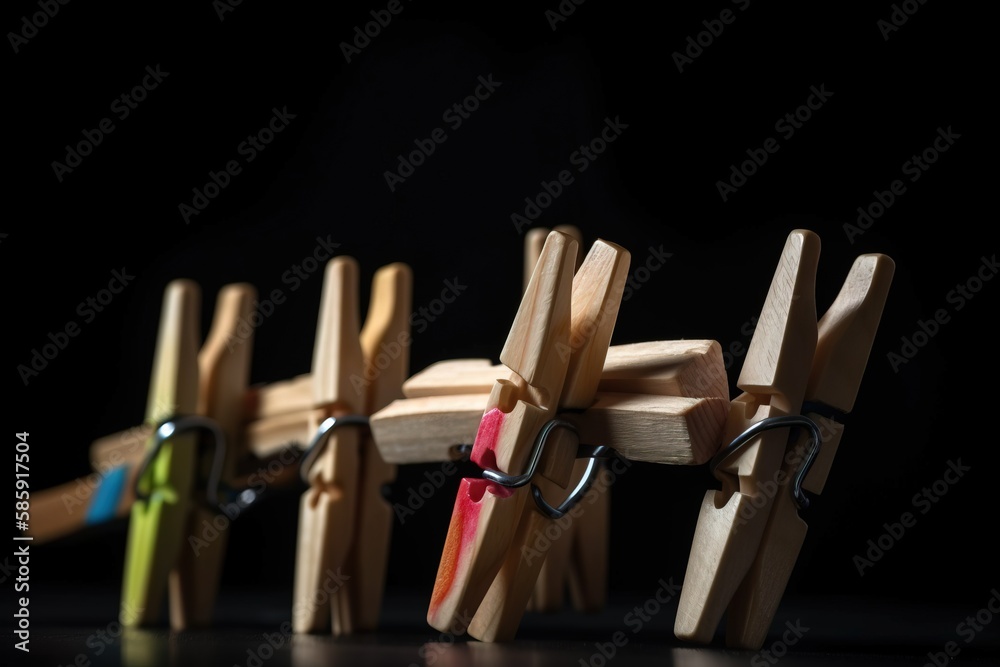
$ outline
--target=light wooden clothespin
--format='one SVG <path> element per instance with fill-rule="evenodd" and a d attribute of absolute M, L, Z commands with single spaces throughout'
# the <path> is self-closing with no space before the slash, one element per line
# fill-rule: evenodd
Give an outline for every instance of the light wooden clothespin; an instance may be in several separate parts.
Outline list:
<path fill-rule="evenodd" d="M 571 522 L 554 538 L 549 538 L 550 544 L 527 609 L 542 612 L 554 612 L 562 610 L 567 589 L 575 609 L 584 612 L 594 612 L 604 608 L 607 591 L 611 488 L 594 495 L 588 501 L 586 514 Z M 528 230 L 525 239 L 525 289 L 536 265 L 549 230 L 542 228 Z M 576 488 L 585 478 L 590 462 L 579 458 L 574 464 L 569 488 Z M 554 228 L 572 237 L 582 248 L 582 233 L 575 227 L 568 224 Z"/>
<path fill-rule="evenodd" d="M 268 467 L 268 488 L 287 487 L 300 477 L 299 449 L 308 444 L 325 418 L 346 412 L 364 416 L 400 396 L 408 365 L 412 275 L 406 264 L 391 264 L 376 272 L 365 329 L 357 332 L 357 265 L 351 258 L 339 257 L 327 265 L 311 374 L 263 386 L 247 387 L 252 335 L 238 329 L 249 321 L 254 290 L 248 285 L 232 285 L 222 291 L 210 335 L 197 358 L 190 351 L 197 338 L 198 288 L 193 282 L 177 280 L 167 290 L 146 425 L 96 440 L 90 451 L 95 470 L 116 467 L 104 475 L 86 512 L 67 513 L 63 499 L 75 483 L 47 490 L 41 499 L 50 512 L 40 513 L 38 540 L 55 539 L 87 525 L 132 512 L 143 513 L 127 570 L 123 609 L 159 609 L 166 577 L 170 578 L 171 626 L 177 629 L 208 623 L 217 587 L 227 532 L 223 531 L 193 552 L 186 542 L 202 533 L 201 526 L 219 516 L 193 481 L 212 468 L 216 481 L 249 491 L 249 477 L 235 465 L 257 471 L 262 462 L 281 464 Z M 392 521 L 391 508 L 381 495 L 381 487 L 395 478 L 395 466 L 383 462 L 369 434 L 348 428 L 333 433 L 321 453 L 306 462 L 313 481 L 332 456 L 353 465 L 354 477 L 344 475 L 350 466 L 340 465 L 335 484 L 322 487 L 336 498 L 342 488 L 352 491 L 344 504 L 352 508 L 351 513 L 332 516 L 334 560 L 345 569 L 344 584 L 332 592 L 336 633 L 375 628 L 379 616 Z M 176 415 L 200 415 L 223 436 L 224 449 L 207 450 L 204 459 L 224 450 L 225 456 L 215 468 L 194 453 L 195 436 L 176 433 L 162 443 L 145 476 L 168 490 L 136 503 L 134 490 L 137 473 L 149 455 L 143 444 L 157 424 Z M 315 540 L 313 531 L 302 531 L 300 540 L 312 543 L 299 551 L 310 555 L 296 577 L 298 617 L 330 618 L 331 603 L 315 604 L 317 589 L 309 590 L 308 576 L 315 563 L 331 563 L 321 551 L 328 545 Z M 176 571 L 186 576 L 164 575 L 164 558 L 155 540 L 164 542 L 177 558 Z M 144 625 L 155 621 L 155 610 L 135 619 L 133 624 Z M 330 589 L 329 571 L 319 569 L 320 585 Z M 173 515 L 190 514 L 182 530 Z M 171 492 L 176 488 L 190 489 L 183 499 Z M 190 376 L 198 386 L 193 395 L 188 389 Z M 180 553 L 172 545 L 179 539 L 185 542 Z M 159 472 L 167 459 L 171 461 L 167 474 Z M 154 605 L 145 605 L 144 595 L 153 596 Z"/>
<path fill-rule="evenodd" d="M 514 476 L 526 469 L 532 446 L 544 424 L 554 417 L 560 404 L 586 408 L 595 394 L 624 284 L 616 275 L 627 270 L 628 255 L 622 249 L 604 244 L 597 245 L 581 269 L 579 289 L 574 289 L 573 270 L 576 262 L 577 242 L 556 232 L 548 237 L 500 358 L 511 371 L 510 379 L 495 382 L 470 458 L 482 468 Z M 515 626 L 525 608 L 542 559 L 524 563 L 520 547 L 545 519 L 527 500 L 528 488 L 496 484 L 484 479 L 462 479 L 428 613 L 428 623 L 442 631 L 469 617 L 468 629 L 471 635 L 489 642 L 510 631 L 508 619 L 515 616 Z M 543 493 L 567 485 L 574 457 L 569 438 L 560 438 L 546 447 L 541 475 L 532 481 Z M 576 354 L 570 344 L 571 333 L 583 334 L 580 326 L 573 327 L 573 312 L 579 312 L 595 330 L 582 341 L 592 356 Z M 573 356 L 579 360 L 574 370 L 577 375 L 566 382 Z M 591 310 L 584 310 L 584 299 L 590 297 Z M 575 294 L 579 307 L 572 308 Z M 617 296 L 610 292 L 617 285 Z"/>
<path fill-rule="evenodd" d="M 814 233 L 798 229 L 788 236 L 737 385 L 745 392 L 733 401 L 723 442 L 734 442 L 716 457 L 714 469 L 724 488 L 706 493 L 694 537 L 675 624 L 675 634 L 681 639 L 710 643 L 724 612 L 728 612 L 727 644 L 737 648 L 759 649 L 763 644 L 806 534 L 806 524 L 798 517 L 798 508 L 808 503 L 798 486 L 814 493 L 821 493 L 844 428 L 826 415 L 852 410 L 895 268 L 890 258 L 880 254 L 861 255 L 855 262 L 839 294 L 817 326 L 814 291 L 820 243 Z M 789 444 L 788 425 L 806 427 L 799 439 Z"/>
<path fill-rule="evenodd" d="M 347 258 L 336 258 L 328 264 L 310 383 L 313 397 L 311 408 L 304 413 L 310 433 L 323 429 L 313 443 L 320 450 L 308 456 L 309 488 L 301 498 L 292 621 L 295 633 L 330 631 L 338 635 L 376 627 L 383 590 L 393 514 L 380 489 L 395 478 L 395 466 L 384 463 L 370 436 L 353 428 L 332 430 L 336 423 L 327 421 L 368 415 L 400 396 L 408 365 L 412 276 L 407 266 L 398 263 L 382 268 L 374 278 L 370 305 L 364 328 L 359 330 L 357 263 Z M 347 582 L 329 594 L 331 576 Z M 257 433 L 269 431 L 265 423 L 254 428 Z M 347 577 L 338 577 L 342 568 Z"/>
<path fill-rule="evenodd" d="M 462 480 L 427 619 L 436 629 L 467 630 L 480 640 L 512 639 L 546 557 L 523 559 L 521 547 L 530 544 L 553 516 L 534 495 L 549 502 L 568 486 L 577 454 L 577 439 L 562 430 L 552 430 L 533 470 L 531 499 L 525 486 L 509 489 L 510 471 L 521 472 L 534 454 L 539 430 L 550 431 L 553 415 L 575 426 L 581 442 L 612 445 L 624 458 L 665 463 L 704 463 L 716 452 L 727 405 L 727 387 L 719 345 L 711 341 L 674 341 L 608 347 L 626 277 L 628 252 L 612 244 L 597 242 L 573 279 L 577 243 L 558 231 L 549 234 L 500 359 L 505 365 L 493 366 L 486 360 L 460 360 L 433 365 L 404 384 L 405 400 L 395 402 L 372 417 L 371 427 L 385 459 L 397 462 L 447 461 L 453 444 L 475 440 L 471 459 L 486 470 L 483 479 Z"/>

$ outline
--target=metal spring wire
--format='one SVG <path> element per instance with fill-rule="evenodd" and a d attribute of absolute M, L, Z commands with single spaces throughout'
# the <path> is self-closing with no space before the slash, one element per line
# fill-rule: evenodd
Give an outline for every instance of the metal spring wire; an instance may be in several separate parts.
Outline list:
<path fill-rule="evenodd" d="M 818 425 L 811 419 L 802 415 L 788 415 L 762 419 L 749 427 L 728 445 L 714 456 L 710 464 L 710 469 L 714 476 L 720 465 L 745 446 L 755 439 L 757 435 L 765 431 L 779 428 L 802 427 L 809 429 L 811 435 L 810 446 L 804 458 L 792 478 L 792 487 L 791 492 L 797 508 L 801 511 L 809 506 L 809 500 L 802 491 L 802 484 L 819 452 L 821 441 L 821 436 Z"/>

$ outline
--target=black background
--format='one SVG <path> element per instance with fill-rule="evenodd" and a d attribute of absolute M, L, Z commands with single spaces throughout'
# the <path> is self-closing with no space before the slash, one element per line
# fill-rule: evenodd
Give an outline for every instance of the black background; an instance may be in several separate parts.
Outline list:
<path fill-rule="evenodd" d="M 31 431 L 35 489 L 88 473 L 87 447 L 94 439 L 141 422 L 162 290 L 174 277 L 194 278 L 203 289 L 202 323 L 206 331 L 220 286 L 249 281 L 262 293 L 282 287 L 289 299 L 255 331 L 252 381 L 287 379 L 309 369 L 321 283 L 319 271 L 292 292 L 281 275 L 312 252 L 319 235 L 361 262 L 363 305 L 374 269 L 393 260 L 407 262 L 415 274 L 414 306 L 427 305 L 452 278 L 469 287 L 412 345 L 411 371 L 443 359 L 498 356 L 520 296 L 522 237 L 509 218 L 569 165 L 570 154 L 597 135 L 608 116 L 629 126 L 534 223 L 539 226 L 570 224 L 630 249 L 635 267 L 659 246 L 673 255 L 622 307 L 613 342 L 710 337 L 725 346 L 750 342 L 743 325 L 759 312 L 785 238 L 795 228 L 811 228 L 823 241 L 816 300 L 822 314 L 858 253 L 883 252 L 896 260 L 896 274 L 864 381 L 826 491 L 806 516 L 812 527 L 788 594 L 818 600 L 840 595 L 981 608 L 996 584 L 991 417 L 997 286 L 990 282 L 959 311 L 945 297 L 996 252 L 991 130 L 974 112 L 992 105 L 985 73 L 987 17 L 941 3 L 926 3 L 885 41 L 877 23 L 894 11 L 888 2 L 842 8 L 830 3 L 688 3 L 681 7 L 587 1 L 553 31 L 544 13 L 555 1 L 527 7 L 411 2 L 349 64 L 339 47 L 385 3 L 264 3 L 247 0 L 220 19 L 211 3 L 69 3 L 16 53 L 7 50 L 8 174 L 0 255 L 5 277 L 8 431 Z M 611 589 L 649 595 L 660 577 L 682 578 L 701 495 L 716 484 L 706 469 L 637 464 L 613 489 Z M 275 499 L 233 526 L 222 594 L 266 588 L 290 597 L 297 504 L 294 493 Z M 85 583 L 119 587 L 126 527 L 124 521 L 34 550 L 39 595 Z M 389 590 L 429 596 L 457 477 L 410 520 L 394 527 Z M 860 577 L 851 558 L 913 506 L 911 499 L 957 459 L 973 468 L 873 567 Z M 238 153 L 238 144 L 267 124 L 275 107 L 296 115 L 287 128 L 187 225 L 177 208 Z M 382 174 L 439 126 L 449 136 L 414 174 L 391 192 Z M 895 179 L 904 179 L 906 192 L 853 243 L 842 227 Z M 770 136 L 781 148 L 724 203 L 715 185 Z M 82 332 L 26 386 L 16 369 L 72 319 Z M 737 17 L 681 74 L 670 56 L 728 7 Z M 107 116 L 116 128 L 60 183 L 51 165 Z M 941 307 L 952 319 L 896 373 L 886 358 Z M 910 183 L 901 166 L 949 127 L 961 137 L 918 181 Z M 157 65 L 170 74 L 124 121 L 115 117 L 110 104 Z M 441 114 L 489 75 L 503 84 L 455 131 Z M 124 267 L 136 279 L 88 324 L 76 307 Z M 834 94 L 790 139 L 775 132 L 775 122 L 805 102 L 813 85 Z M 2 27 L 14 31 L 37 5 L 21 1 L 6 5 Z M 401 499 L 429 466 L 402 469 L 393 496 Z M 112 619 L 116 609 L 88 608 L 88 618 Z M 734 393 L 741 356 L 728 368 Z"/>

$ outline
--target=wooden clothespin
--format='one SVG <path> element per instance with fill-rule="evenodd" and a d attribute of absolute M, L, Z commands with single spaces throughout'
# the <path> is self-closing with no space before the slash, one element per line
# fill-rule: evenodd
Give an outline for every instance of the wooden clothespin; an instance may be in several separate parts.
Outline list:
<path fill-rule="evenodd" d="M 248 388 L 247 382 L 252 351 L 253 329 L 240 333 L 251 315 L 255 289 L 247 284 L 231 284 L 220 291 L 210 333 L 193 363 L 190 356 L 183 359 L 183 372 L 190 372 L 191 363 L 197 364 L 198 387 L 195 400 L 196 408 L 186 414 L 206 417 L 224 437 L 217 473 L 219 483 L 242 481 L 238 465 L 246 456 L 245 420 L 252 417 L 262 388 Z M 160 421 L 147 420 L 143 424 L 97 439 L 90 447 L 92 474 L 72 482 L 47 489 L 36 495 L 35 504 L 39 509 L 32 533 L 37 544 L 60 538 L 90 526 L 129 515 L 136 498 L 136 481 L 140 468 L 149 455 L 148 446 Z M 194 282 L 176 281 L 168 286 L 164 303 L 180 294 L 200 302 L 200 290 Z M 175 404 L 152 398 L 147 413 L 161 420 L 182 415 Z M 199 557 L 199 563 L 215 563 L 224 551 L 225 535 L 211 543 L 208 556 Z M 212 466 L 198 462 L 195 474 L 203 476 Z M 278 485 L 285 484 L 295 476 L 282 473 Z M 186 311 L 171 310 L 170 317 L 186 316 Z M 161 321 L 161 328 L 180 326 Z M 198 595 L 214 586 L 201 586 Z M 198 323 L 184 325 L 197 331 Z M 204 489 L 196 489 L 204 502 Z"/>
<path fill-rule="evenodd" d="M 372 417 L 371 427 L 385 459 L 397 462 L 445 461 L 454 444 L 475 440 L 472 461 L 494 471 L 522 471 L 539 429 L 555 414 L 575 426 L 581 442 L 612 445 L 624 458 L 665 463 L 705 463 L 717 449 L 728 401 L 721 350 L 715 341 L 668 341 L 608 347 L 627 271 L 627 252 L 606 242 L 597 242 L 573 279 L 577 243 L 559 232 L 550 233 L 500 359 L 507 365 L 492 366 L 488 360 L 463 360 L 437 363 L 404 383 L 405 400 L 396 401 Z M 550 518 L 522 488 L 512 490 L 487 479 L 464 479 L 460 488 L 428 618 L 434 627 L 466 630 L 480 640 L 512 639 L 546 557 L 522 559 L 521 546 L 532 542 Z M 577 453 L 577 439 L 562 431 L 552 431 L 532 479 L 542 498 L 552 500 L 568 485 Z M 583 411 L 560 413 L 574 406 Z"/>
<path fill-rule="evenodd" d="M 144 516 L 131 540 L 122 610 L 155 609 L 134 620 L 136 626 L 153 622 L 169 577 L 171 622 L 175 630 L 209 622 L 227 535 L 223 531 L 193 552 L 186 543 L 179 553 L 173 544 L 201 534 L 201 525 L 218 517 L 193 481 L 209 470 L 214 450 L 195 456 L 193 435 L 176 435 L 163 443 L 144 476 L 165 490 L 135 502 L 134 483 L 146 453 L 142 443 L 160 421 L 183 413 L 204 416 L 225 436 L 225 457 L 215 476 L 238 489 L 248 487 L 247 476 L 236 464 L 258 471 L 261 462 L 280 463 L 276 468 L 269 465 L 268 487 L 285 487 L 299 478 L 299 456 L 286 457 L 291 448 L 307 446 L 324 418 L 347 411 L 363 416 L 400 396 L 409 358 L 409 320 L 413 276 L 404 264 L 390 264 L 376 272 L 368 315 L 362 332 L 357 332 L 357 264 L 344 256 L 327 264 L 312 373 L 263 386 L 247 387 L 252 335 L 238 329 L 250 319 L 253 289 L 245 284 L 226 287 L 220 295 L 211 333 L 197 358 L 191 351 L 197 339 L 198 287 L 189 281 L 173 282 L 167 291 L 146 424 L 96 441 L 90 450 L 94 469 L 117 464 L 101 484 L 87 511 L 68 523 L 62 500 L 70 485 L 48 490 L 42 499 L 52 515 L 37 523 L 45 540 L 60 537 L 86 524 L 131 512 Z M 347 570 L 346 585 L 332 593 L 336 633 L 375 628 L 379 616 L 392 521 L 392 510 L 381 495 L 381 486 L 394 480 L 396 466 L 383 463 L 369 434 L 349 428 L 337 431 L 309 471 L 314 481 L 330 456 L 353 459 L 354 477 L 344 475 L 350 466 L 340 465 L 336 485 L 323 487 L 336 497 L 342 487 L 352 489 L 346 504 L 353 509 L 340 524 L 333 516 L 333 528 L 347 530 L 332 540 L 335 560 Z M 298 617 L 330 615 L 331 604 L 317 605 L 307 583 L 312 560 L 298 575 Z M 329 588 L 328 572 L 320 568 L 321 585 Z M 175 515 L 190 516 L 181 530 Z M 314 540 L 314 550 L 308 554 L 328 547 Z M 304 530 L 301 540 L 308 541 L 313 533 Z M 168 556 L 152 539 L 165 543 Z M 190 378 L 194 378 L 197 390 L 190 393 Z M 188 489 L 183 496 L 172 492 L 178 488 Z M 162 460 L 172 461 L 164 473 Z M 339 447 L 352 440 L 354 447 Z"/>
<path fill-rule="evenodd" d="M 823 415 L 852 410 L 895 268 L 890 258 L 880 254 L 861 255 L 855 262 L 839 294 L 817 326 L 814 291 L 820 243 L 814 233 L 798 229 L 788 236 L 737 385 L 745 392 L 732 402 L 724 443 L 748 433 L 744 445 L 730 446 L 719 454 L 715 471 L 724 488 L 708 492 L 703 500 L 675 622 L 675 634 L 681 639 L 710 643 L 723 614 L 728 611 L 727 644 L 740 648 L 761 648 L 806 534 L 806 525 L 797 515 L 804 498 L 796 487 L 796 475 L 807 472 L 801 487 L 817 494 L 822 491 L 844 427 Z M 757 431 L 770 420 L 802 414 L 826 427 L 805 433 L 790 445 L 787 429 Z M 773 426 L 786 426 L 797 419 L 770 421 Z M 809 468 L 810 454 L 814 446 L 820 447 Z"/>
<path fill-rule="evenodd" d="M 496 380 L 474 443 L 471 458 L 480 467 L 511 475 L 525 470 L 535 440 L 544 424 L 555 416 L 570 367 L 572 318 L 573 274 L 578 244 L 566 236 L 555 232 L 548 237 L 500 358 L 511 371 L 510 380 Z M 480 479 L 462 479 L 428 613 L 428 623 L 443 632 L 459 621 L 477 638 L 493 641 L 510 613 L 515 598 L 524 596 L 516 615 L 522 614 L 536 577 L 520 576 L 521 554 L 514 544 L 525 541 L 527 527 L 534 522 L 535 509 L 525 506 L 527 487 L 511 488 Z M 608 249 L 603 275 L 596 270 L 585 287 L 603 304 L 613 280 L 615 265 L 627 267 L 627 254 L 613 246 L 599 246 Z M 575 455 L 561 438 L 547 453 L 547 470 L 555 486 L 565 487 Z M 579 366 L 581 391 L 596 390 L 607 342 L 595 352 L 597 368 L 592 360 L 586 368 Z M 609 316 L 591 324 L 600 327 L 594 338 L 613 327 L 623 282 L 619 281 L 619 298 L 609 300 Z M 597 282 L 603 277 L 605 289 Z M 528 595 L 520 592 L 527 585 Z"/>
<path fill-rule="evenodd" d="M 294 585 L 293 630 L 298 633 L 328 631 L 341 635 L 376 626 L 380 608 L 393 514 L 380 489 L 395 478 L 395 466 L 384 463 L 370 436 L 349 427 L 328 432 L 318 446 L 322 447 L 308 471 L 310 487 L 301 499 Z M 311 377 L 312 405 L 305 413 L 309 431 L 315 433 L 328 418 L 368 415 L 399 396 L 408 365 L 412 278 L 408 267 L 399 263 L 382 268 L 375 276 L 369 310 L 363 331 L 359 329 L 357 263 L 348 258 L 336 258 L 328 263 Z M 331 596 L 329 579 L 343 568 L 347 571 L 346 586 L 337 585 Z M 266 426 L 258 425 L 256 432 L 267 431 Z"/>
<path fill-rule="evenodd" d="M 607 591 L 611 488 L 588 499 L 587 514 L 570 523 L 554 538 L 549 538 L 550 544 L 527 609 L 542 612 L 554 612 L 562 610 L 567 589 L 575 610 L 594 613 L 605 606 Z M 536 265 L 549 230 L 542 228 L 535 228 L 527 232 L 525 239 L 525 289 Z M 574 462 L 569 488 L 576 488 L 588 473 L 589 460 L 579 459 Z M 564 224 L 554 229 L 570 236 L 582 247 L 582 235 L 576 227 Z"/>
<path fill-rule="evenodd" d="M 225 532 L 196 556 L 184 539 L 196 531 L 202 520 L 214 517 L 205 504 L 205 492 L 194 485 L 199 473 L 219 453 L 200 454 L 195 434 L 184 433 L 163 441 L 137 473 L 137 497 L 132 505 L 126 553 L 120 617 L 123 626 L 147 625 L 157 620 L 165 591 L 169 589 L 171 626 L 177 630 L 208 623 L 214 602 L 225 545 Z M 242 418 L 242 405 L 248 377 L 250 346 L 234 351 L 226 350 L 226 341 L 234 334 L 240 321 L 249 315 L 254 289 L 248 285 L 229 285 L 220 294 L 211 331 L 199 354 L 197 344 L 199 336 L 198 313 L 200 298 L 197 284 L 184 280 L 171 282 L 166 289 L 156 346 L 146 418 L 147 423 L 156 424 L 179 415 L 198 415 L 212 419 L 218 432 L 233 444 Z M 222 453 L 220 476 L 231 475 L 237 457 L 232 447 Z M 213 447 L 225 447 L 225 443 L 216 441 Z"/>

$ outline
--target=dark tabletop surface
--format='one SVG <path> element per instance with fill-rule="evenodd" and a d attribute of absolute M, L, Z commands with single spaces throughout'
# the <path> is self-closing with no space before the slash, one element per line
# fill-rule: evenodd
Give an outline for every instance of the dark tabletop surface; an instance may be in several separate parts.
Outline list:
<path fill-rule="evenodd" d="M 959 605 L 919 604 L 839 598 L 785 600 L 761 652 L 726 650 L 720 633 L 710 648 L 682 643 L 671 635 L 677 605 L 669 603 L 640 623 L 631 612 L 648 599 L 648 595 L 613 594 L 608 607 L 600 614 L 527 614 L 514 643 L 486 644 L 437 632 L 424 623 L 425 602 L 418 596 L 390 592 L 384 605 L 381 628 L 375 633 L 342 638 L 288 635 L 285 593 L 222 592 L 213 629 L 174 633 L 165 627 L 122 632 L 114 618 L 116 592 L 108 588 L 76 588 L 42 593 L 33 600 L 30 655 L 4 647 L 7 664 L 43 665 L 144 666 L 236 665 L 245 667 L 323 665 L 434 665 L 454 667 L 506 665 L 589 665 L 593 667 L 644 665 L 693 667 L 723 665 L 824 665 L 899 664 L 904 665 L 947 664 L 944 651 L 949 641 L 956 643 L 961 665 L 1000 665 L 1000 623 L 985 623 L 980 631 L 956 630 L 959 623 L 980 610 Z"/>

